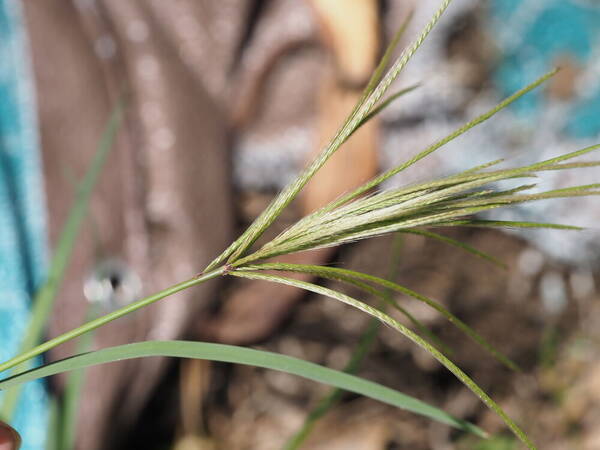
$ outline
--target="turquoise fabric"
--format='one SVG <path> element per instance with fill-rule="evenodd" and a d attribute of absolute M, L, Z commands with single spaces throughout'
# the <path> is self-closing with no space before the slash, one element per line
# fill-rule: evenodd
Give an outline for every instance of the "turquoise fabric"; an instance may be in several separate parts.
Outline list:
<path fill-rule="evenodd" d="M 31 300 L 35 291 L 40 285 L 47 266 L 45 208 L 44 202 L 35 106 L 31 73 L 20 5 L 17 0 L 0 0 L 0 360 L 5 360 L 16 354 L 29 319 Z M 12 424 L 23 436 L 23 450 L 42 450 L 45 446 L 48 416 L 48 401 L 44 384 L 40 382 L 25 384 Z"/>
<path fill-rule="evenodd" d="M 573 138 L 593 138 L 600 135 L 600 53 L 600 4 L 593 0 L 490 0 L 490 9 L 493 39 L 502 52 L 503 57 L 495 73 L 496 82 L 505 96 L 514 92 L 542 73 L 554 67 L 560 58 L 568 57 L 582 68 L 590 81 L 584 88 L 584 93 L 572 102 L 564 128 L 560 131 Z M 514 109 L 523 116 L 535 118 L 545 106 L 546 98 L 542 90 L 536 90 L 514 104 Z"/>

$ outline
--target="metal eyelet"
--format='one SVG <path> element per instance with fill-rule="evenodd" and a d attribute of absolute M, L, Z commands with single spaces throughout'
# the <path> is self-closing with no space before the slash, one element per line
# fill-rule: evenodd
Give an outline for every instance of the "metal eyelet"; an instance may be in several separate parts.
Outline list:
<path fill-rule="evenodd" d="M 123 262 L 117 259 L 106 259 L 99 262 L 87 277 L 84 283 L 84 295 L 88 301 L 101 307 L 102 309 L 110 311 L 117 309 L 139 299 L 142 292 L 142 286 L 141 281 L 137 274 Z"/>

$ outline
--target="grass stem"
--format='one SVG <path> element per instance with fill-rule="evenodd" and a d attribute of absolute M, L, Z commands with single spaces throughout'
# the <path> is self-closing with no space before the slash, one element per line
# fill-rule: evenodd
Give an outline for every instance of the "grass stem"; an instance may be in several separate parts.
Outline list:
<path fill-rule="evenodd" d="M 61 344 L 102 326 L 110 322 L 151 304 L 155 302 L 178 292 L 203 283 L 225 273 L 225 267 L 220 267 L 169 287 L 159 292 L 141 299 L 96 319 L 90 321 L 80 326 L 61 335 L 47 341 L 15 357 L 0 364 L 0 374 L 4 371 L 12 368 L 53 348 Z"/>

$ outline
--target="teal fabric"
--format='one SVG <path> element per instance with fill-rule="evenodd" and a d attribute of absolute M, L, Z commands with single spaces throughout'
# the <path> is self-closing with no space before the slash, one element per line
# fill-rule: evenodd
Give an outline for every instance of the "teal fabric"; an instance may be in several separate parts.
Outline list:
<path fill-rule="evenodd" d="M 566 56 L 586 70 L 590 71 L 590 79 L 600 80 L 600 66 L 598 65 L 600 36 L 600 3 L 592 0 L 490 0 L 490 9 L 493 39 L 502 52 L 503 57 L 495 73 L 497 83 L 504 95 L 514 92 L 542 73 L 554 67 L 558 59 Z M 595 82 L 586 87 L 587 91 L 572 102 L 566 123 L 561 131 L 572 138 L 594 138 L 600 135 L 600 82 Z M 545 106 L 546 101 L 543 90 L 536 90 L 514 104 L 515 110 L 523 116 L 535 118 Z"/>
<path fill-rule="evenodd" d="M 31 300 L 42 280 L 47 266 L 45 208 L 43 191 L 33 86 L 21 10 L 18 0 L 0 0 L 0 360 L 5 360 L 16 354 L 29 319 Z M 45 446 L 48 415 L 48 400 L 44 384 L 40 382 L 25 384 L 12 424 L 23 436 L 23 450 L 42 450 Z"/>

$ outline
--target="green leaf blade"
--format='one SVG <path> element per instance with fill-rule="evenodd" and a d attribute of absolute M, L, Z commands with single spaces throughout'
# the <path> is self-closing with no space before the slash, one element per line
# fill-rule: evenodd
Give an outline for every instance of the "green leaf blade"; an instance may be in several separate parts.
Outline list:
<path fill-rule="evenodd" d="M 280 371 L 300 376 L 315 381 L 331 385 L 375 399 L 399 408 L 404 409 L 440 422 L 475 434 L 482 437 L 488 436 L 485 432 L 474 425 L 456 418 L 441 410 L 400 392 L 361 378 L 292 357 L 264 351 L 222 344 L 182 341 L 146 341 L 98 350 L 94 352 L 84 353 L 24 372 L 0 381 L 0 389 L 6 389 L 28 381 L 69 371 L 78 370 L 95 365 L 143 357 L 154 357 L 158 356 L 202 359 L 222 362 L 242 364 Z"/>
<path fill-rule="evenodd" d="M 401 230 L 400 233 L 420 235 L 427 238 L 431 238 L 445 243 L 461 249 L 475 256 L 485 260 L 505 270 L 509 267 L 503 262 L 491 255 L 475 248 L 465 243 L 434 232 L 423 230 L 414 229 L 414 230 L 409 229 L 407 230 Z"/>

